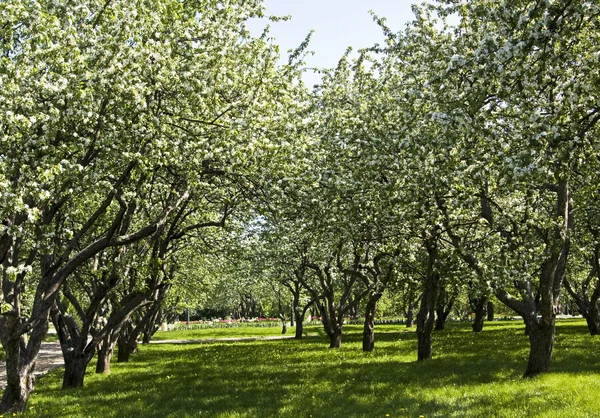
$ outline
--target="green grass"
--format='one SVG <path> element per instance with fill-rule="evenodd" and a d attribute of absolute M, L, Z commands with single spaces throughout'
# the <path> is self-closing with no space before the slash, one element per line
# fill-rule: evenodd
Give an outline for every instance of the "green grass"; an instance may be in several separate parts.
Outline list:
<path fill-rule="evenodd" d="M 434 360 L 416 363 L 416 340 L 414 331 L 396 325 L 378 327 L 375 353 L 360 352 L 360 326 L 347 326 L 342 349 L 331 351 L 322 335 L 308 337 L 301 341 L 291 340 L 227 342 L 180 345 L 167 344 L 144 346 L 129 364 L 114 364 L 111 376 L 87 375 L 85 389 L 61 391 L 61 372 L 57 371 L 40 379 L 30 401 L 26 417 L 199 417 L 387 417 L 532 417 L 600 417 L 600 398 L 597 394 L 600 383 L 600 339 L 587 336 L 584 321 L 564 321 L 559 323 L 552 372 L 534 379 L 522 380 L 529 345 L 520 322 L 487 324 L 482 334 L 470 333 L 469 324 L 449 324 L 448 329 L 434 335 Z M 202 330 L 204 336 L 216 336 L 211 330 Z M 198 333 L 190 334 L 190 338 L 199 338 Z"/>
<path fill-rule="evenodd" d="M 157 331 L 152 339 L 156 340 L 187 339 L 220 338 L 239 338 L 254 337 L 281 336 L 281 327 L 252 327 L 247 326 L 243 327 L 213 328 L 184 330 L 162 331 Z M 287 336 L 294 336 L 294 328 L 288 328 Z"/>

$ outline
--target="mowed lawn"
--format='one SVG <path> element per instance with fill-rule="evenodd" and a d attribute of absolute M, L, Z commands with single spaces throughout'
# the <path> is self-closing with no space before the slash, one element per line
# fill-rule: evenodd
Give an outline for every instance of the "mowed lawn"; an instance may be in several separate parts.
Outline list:
<path fill-rule="evenodd" d="M 397 325 L 376 326 L 376 350 L 372 353 L 361 353 L 361 326 L 346 326 L 342 349 L 330 351 L 326 339 L 316 326 L 308 330 L 315 335 L 299 340 L 224 342 L 181 345 L 161 344 L 142 346 L 129 364 L 113 364 L 111 376 L 94 375 L 94 365 L 90 365 L 84 389 L 61 391 L 61 370 L 40 379 L 30 401 L 25 417 L 353 417 L 600 417 L 600 338 L 587 335 L 584 321 L 559 321 L 552 372 L 531 380 L 520 379 L 527 362 L 528 344 L 521 322 L 487 322 L 484 333 L 472 334 L 469 324 L 449 324 L 446 330 L 434 334 L 434 359 L 423 363 L 416 363 L 416 338 L 414 330 Z M 226 331 L 201 330 L 190 332 L 190 338 L 215 338 Z M 158 338 L 182 337 L 181 333 L 163 333 Z M 272 329 L 269 335 L 277 335 L 277 329 Z M 259 335 L 269 333 L 261 329 Z"/>

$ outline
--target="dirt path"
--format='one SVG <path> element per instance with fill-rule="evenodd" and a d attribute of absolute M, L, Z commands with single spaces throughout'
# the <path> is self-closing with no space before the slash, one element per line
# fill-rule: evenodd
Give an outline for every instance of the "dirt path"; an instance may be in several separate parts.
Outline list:
<path fill-rule="evenodd" d="M 65 366 L 59 342 L 43 342 L 41 348 L 36 364 L 35 371 L 36 377 L 47 373 L 57 368 Z M 225 342 L 248 341 L 275 340 L 294 338 L 291 336 L 266 336 L 264 337 L 231 337 L 189 340 L 165 340 L 151 341 L 152 344 L 191 344 L 208 343 Z M 6 385 L 6 364 L 3 360 L 0 364 L 0 390 L 4 389 Z"/>
<path fill-rule="evenodd" d="M 36 377 L 45 374 L 54 369 L 64 366 L 63 358 L 59 342 L 43 342 L 38 357 L 34 373 Z M 6 364 L 3 360 L 0 364 L 0 389 L 4 389 L 6 385 Z"/>

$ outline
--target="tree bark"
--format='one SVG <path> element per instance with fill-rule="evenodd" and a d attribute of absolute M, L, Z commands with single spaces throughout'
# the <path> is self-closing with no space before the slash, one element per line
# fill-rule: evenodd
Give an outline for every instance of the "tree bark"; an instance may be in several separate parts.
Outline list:
<path fill-rule="evenodd" d="M 544 324 L 543 322 L 539 323 L 537 321 L 533 323 L 528 321 L 528 335 L 530 343 L 530 349 L 527 368 L 524 374 L 524 378 L 533 377 L 541 373 L 547 372 L 549 370 L 552 354 L 555 331 L 555 321 L 552 321 L 550 326 Z"/>
<path fill-rule="evenodd" d="M 342 339 L 342 331 L 341 327 L 335 327 L 335 328 L 329 336 L 330 340 L 330 344 L 329 348 L 339 348 L 341 347 Z"/>
<path fill-rule="evenodd" d="M 104 347 L 104 346 L 98 350 L 98 355 L 96 367 L 96 373 L 101 374 L 106 374 L 106 375 L 110 374 L 110 369 L 112 357 L 114 351 L 114 347 Z"/>
<path fill-rule="evenodd" d="M 310 310 L 313 305 L 313 301 L 311 301 L 301 309 L 297 305 L 295 312 L 296 319 L 295 339 L 300 339 L 303 337 L 303 333 L 304 319 L 306 315 L 306 312 Z"/>
<path fill-rule="evenodd" d="M 131 320 L 127 320 L 121 329 L 119 335 L 117 339 L 117 347 L 118 351 L 117 360 L 119 363 L 124 362 L 129 362 L 131 354 L 137 353 L 138 349 L 137 341 L 137 337 Z"/>
<path fill-rule="evenodd" d="M 104 338 L 98 350 L 98 355 L 96 367 L 96 373 L 110 375 L 110 368 L 116 342 L 116 332 L 111 332 Z"/>
<path fill-rule="evenodd" d="M 304 316 L 306 312 L 306 310 L 311 306 L 309 305 L 301 312 L 299 308 L 300 307 L 297 307 L 294 313 L 296 317 L 295 320 L 296 325 L 295 332 L 295 339 L 302 339 L 303 335 L 303 326 Z"/>
<path fill-rule="evenodd" d="M 0 338 L 6 354 L 7 380 L 7 384 L 0 402 L 0 413 L 16 413 L 24 411 L 31 392 L 33 390 L 35 378 L 33 374 L 37 357 L 39 350 L 39 345 L 33 357 L 32 351 L 26 344 L 24 335 L 18 333 L 17 329 L 20 323 L 20 319 L 10 311 L 0 316 Z M 30 340 L 28 346 L 33 342 Z"/>
<path fill-rule="evenodd" d="M 68 355 L 64 356 L 65 368 L 63 378 L 63 389 L 70 388 L 79 388 L 83 387 L 87 366 L 93 355 L 88 354 L 72 351 Z"/>
<path fill-rule="evenodd" d="M 587 278 L 581 285 L 579 289 L 575 289 L 572 285 L 569 280 L 565 279 L 565 286 L 568 292 L 576 303 L 578 312 L 585 318 L 590 335 L 600 335 L 600 308 L 599 304 L 600 296 L 600 279 L 597 279 L 593 292 L 589 296 L 589 289 L 592 279 L 598 276 L 598 262 L 600 247 L 596 247 L 594 257 L 591 261 L 592 268 Z"/>
<path fill-rule="evenodd" d="M 281 333 L 282 335 L 287 333 L 287 322 L 285 316 L 282 314 L 280 314 L 280 318 L 282 323 L 282 331 Z"/>
<path fill-rule="evenodd" d="M 372 352 L 374 349 L 374 318 L 376 313 L 377 303 L 382 296 L 382 293 L 373 293 L 368 299 L 366 308 L 362 343 L 362 350 L 365 352 Z"/>
<path fill-rule="evenodd" d="M 494 321 L 494 303 L 490 301 L 488 301 L 487 306 L 487 321 Z"/>
<path fill-rule="evenodd" d="M 431 336 L 434 326 L 435 308 L 435 304 L 437 289 L 437 284 L 428 282 L 422 296 L 420 308 L 417 317 L 418 356 L 418 362 L 432 358 L 432 341 Z"/>
<path fill-rule="evenodd" d="M 406 314 L 406 326 L 407 328 L 415 326 L 414 325 L 414 306 L 413 302 L 410 302 Z"/>
<path fill-rule="evenodd" d="M 440 279 L 439 274 L 435 271 L 435 267 L 438 257 L 438 249 L 435 236 L 424 239 L 428 254 L 427 270 L 420 308 L 417 317 L 418 361 L 423 361 L 432 358 L 432 341 L 431 336 L 434 325 L 436 303 L 440 284 Z"/>
<path fill-rule="evenodd" d="M 475 316 L 474 321 L 472 327 L 473 332 L 482 332 L 484 325 L 484 320 L 486 316 L 486 310 L 488 298 L 484 296 L 476 299 L 474 304 L 474 308 Z"/>
<path fill-rule="evenodd" d="M 447 317 L 449 316 L 455 300 L 456 295 L 449 295 L 445 288 L 442 286 L 440 286 L 438 292 L 436 304 L 436 317 L 434 330 L 439 331 L 444 330 Z"/>

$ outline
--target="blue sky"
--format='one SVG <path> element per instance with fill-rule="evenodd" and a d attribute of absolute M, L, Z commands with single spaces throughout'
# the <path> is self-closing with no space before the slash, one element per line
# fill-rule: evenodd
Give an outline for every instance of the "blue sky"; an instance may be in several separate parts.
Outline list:
<path fill-rule="evenodd" d="M 267 15 L 292 15 L 292 20 L 284 22 L 271 23 L 271 33 L 281 47 L 283 53 L 298 46 L 310 30 L 315 30 L 309 49 L 316 53 L 307 59 L 307 67 L 334 67 L 349 45 L 356 49 L 370 46 L 384 39 L 380 29 L 373 21 L 368 11 L 373 10 L 377 15 L 387 18 L 387 24 L 394 32 L 403 29 L 406 23 L 414 18 L 410 5 L 416 0 L 266 0 Z M 258 35 L 267 22 L 250 22 L 250 29 Z M 310 85 L 318 82 L 319 76 L 307 74 L 304 80 Z"/>

